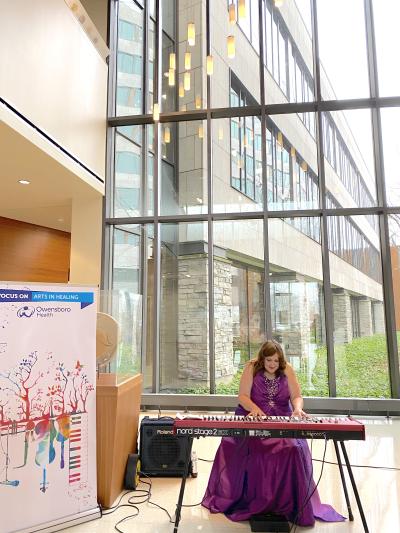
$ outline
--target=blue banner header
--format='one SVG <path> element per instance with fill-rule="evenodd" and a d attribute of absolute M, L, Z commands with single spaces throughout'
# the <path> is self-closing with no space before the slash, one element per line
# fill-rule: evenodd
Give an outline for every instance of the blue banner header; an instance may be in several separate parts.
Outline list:
<path fill-rule="evenodd" d="M 6 302 L 10 303 L 15 302 L 49 302 L 72 303 L 80 303 L 81 309 L 82 309 L 90 305 L 94 302 L 94 292 L 56 292 L 38 291 L 20 290 L 0 289 L 0 302 Z"/>

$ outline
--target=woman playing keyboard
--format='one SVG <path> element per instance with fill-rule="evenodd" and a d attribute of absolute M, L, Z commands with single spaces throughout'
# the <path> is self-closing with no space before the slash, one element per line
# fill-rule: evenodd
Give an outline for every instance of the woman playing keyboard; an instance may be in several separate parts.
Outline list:
<path fill-rule="evenodd" d="M 253 514 L 264 513 L 271 513 L 284 516 L 288 520 L 302 526 L 313 526 L 316 519 L 332 522 L 346 520 L 329 505 L 321 503 L 312 475 L 312 459 L 306 440 L 284 438 L 235 438 L 227 437 L 222 439 L 216 455 L 205 495 L 201 503 L 213 513 L 222 512 L 233 521 L 248 520 Z M 247 363 L 242 374 L 239 391 L 239 405 L 235 411 L 235 415 L 245 415 L 253 417 L 268 416 L 291 416 L 302 418 L 307 416 L 303 409 L 303 400 L 299 384 L 293 368 L 286 362 L 282 348 L 276 341 L 268 340 L 261 346 L 257 358 Z"/>

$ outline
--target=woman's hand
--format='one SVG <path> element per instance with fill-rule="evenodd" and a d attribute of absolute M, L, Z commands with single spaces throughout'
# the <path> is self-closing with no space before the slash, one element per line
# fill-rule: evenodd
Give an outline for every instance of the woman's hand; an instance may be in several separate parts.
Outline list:
<path fill-rule="evenodd" d="M 258 406 L 254 406 L 254 408 L 249 412 L 247 416 L 250 417 L 256 418 L 257 417 L 266 416 L 266 415 Z"/>
<path fill-rule="evenodd" d="M 299 419 L 307 418 L 310 416 L 304 411 L 300 408 L 297 408 L 293 410 L 291 417 L 296 418 L 301 418 Z"/>

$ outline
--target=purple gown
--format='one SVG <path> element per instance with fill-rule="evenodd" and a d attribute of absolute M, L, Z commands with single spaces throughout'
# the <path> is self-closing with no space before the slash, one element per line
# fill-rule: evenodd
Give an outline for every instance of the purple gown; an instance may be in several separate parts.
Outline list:
<path fill-rule="evenodd" d="M 315 522 L 315 518 L 331 522 L 346 520 L 329 505 L 322 504 L 312 478 L 312 461 L 307 441 L 302 439 L 260 438 L 251 437 L 245 438 L 233 438 L 227 437 L 222 439 L 214 461 L 205 495 L 201 504 L 213 513 L 222 512 L 233 521 L 245 520 L 258 513 L 267 512 L 285 516 L 288 521 L 295 522 L 301 526 L 312 526 Z M 283 374 L 270 381 L 265 378 L 262 370 L 254 377 L 251 392 L 251 398 L 266 414 L 274 416 L 290 416 L 291 412 L 290 399 L 287 377 Z M 239 405 L 235 412 L 239 415 L 245 415 L 249 413 Z"/>

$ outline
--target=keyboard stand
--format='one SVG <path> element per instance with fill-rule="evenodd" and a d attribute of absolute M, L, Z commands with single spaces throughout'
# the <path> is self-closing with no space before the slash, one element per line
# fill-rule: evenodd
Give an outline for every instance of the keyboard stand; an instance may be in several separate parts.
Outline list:
<path fill-rule="evenodd" d="M 369 533 L 368 527 L 361 501 L 352 471 L 351 465 L 349 460 L 345 446 L 344 441 L 339 441 L 341 447 L 347 470 L 351 483 L 353 491 L 357 504 L 364 530 L 365 533 Z M 354 522 L 354 517 L 351 509 L 349 497 L 346 485 L 342 463 L 339 449 L 338 444 L 336 440 L 333 440 L 334 443 L 337 460 L 338 465 L 342 482 L 344 492 L 349 515 L 349 520 Z"/>
<path fill-rule="evenodd" d="M 185 460 L 185 464 L 181 484 L 178 501 L 176 507 L 175 522 L 174 529 L 174 533 L 177 533 L 180 520 L 181 516 L 181 512 L 186 482 L 186 480 L 189 475 L 191 455 L 191 451 L 193 443 L 193 437 L 188 436 L 187 439 L 188 439 L 187 454 Z"/>
<path fill-rule="evenodd" d="M 347 507 L 348 511 L 349 519 L 350 521 L 354 521 L 354 517 L 352 511 L 348 493 L 344 472 L 339 449 L 338 443 L 335 439 L 333 442 L 334 443 L 335 451 L 341 479 Z"/>
<path fill-rule="evenodd" d="M 348 492 L 346 484 L 338 442 L 339 442 L 341 447 L 347 470 L 351 483 L 356 500 L 361 519 L 365 533 L 369 533 L 368 527 L 363 509 L 348 457 L 344 442 L 333 440 L 334 445 L 343 488 L 350 521 L 354 521 L 354 517 L 352 511 Z M 181 515 L 182 505 L 186 482 L 186 480 L 189 474 L 190 467 L 191 451 L 193 443 L 193 437 L 189 436 L 188 437 L 187 455 L 185 459 L 185 465 L 182 478 L 178 501 L 176 507 L 175 521 L 174 528 L 174 533 L 177 533 Z"/>

